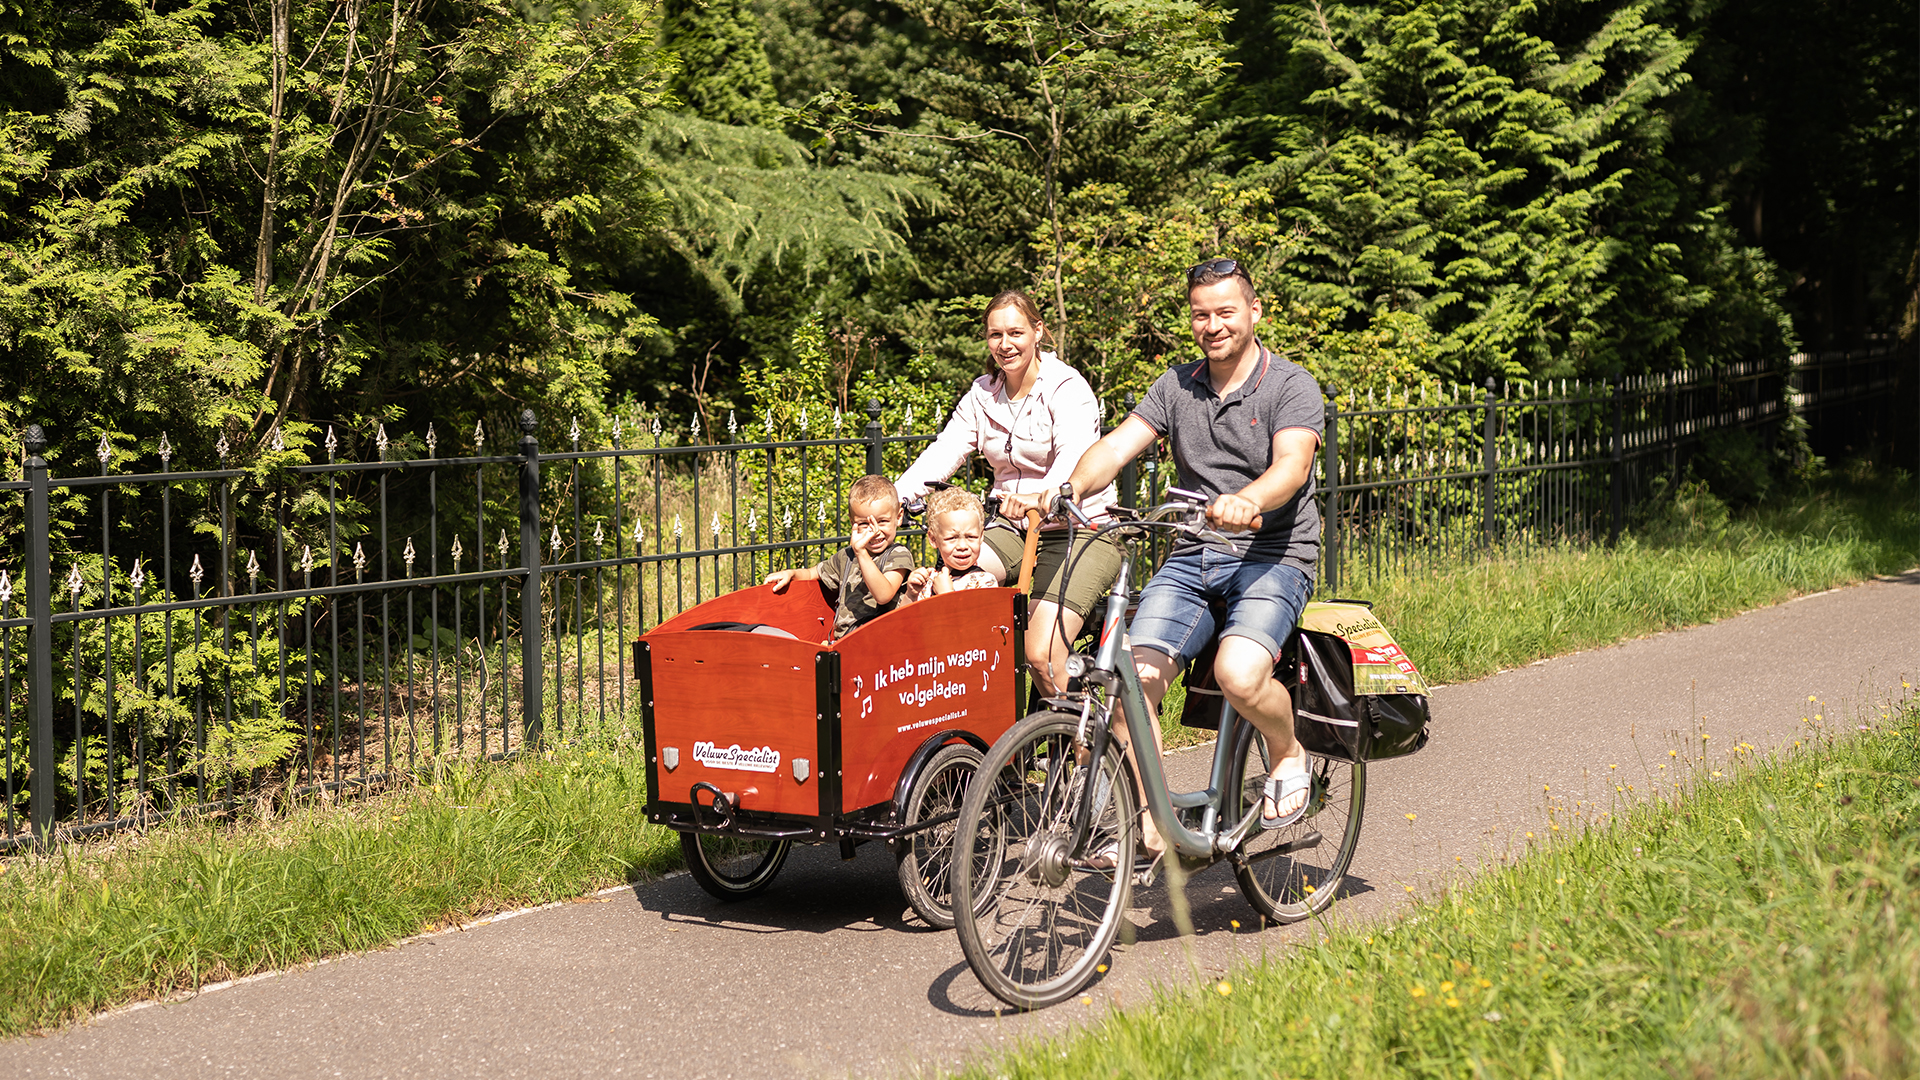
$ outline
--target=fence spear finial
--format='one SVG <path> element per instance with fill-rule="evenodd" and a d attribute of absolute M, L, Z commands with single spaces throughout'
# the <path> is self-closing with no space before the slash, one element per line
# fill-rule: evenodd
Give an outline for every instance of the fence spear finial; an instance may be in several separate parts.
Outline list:
<path fill-rule="evenodd" d="M 378 460 L 385 461 L 388 448 L 390 444 L 383 422 L 377 424 L 375 443 L 378 454 Z"/>
<path fill-rule="evenodd" d="M 96 456 L 100 460 L 103 472 L 108 468 L 113 452 L 111 444 L 106 436 L 102 435 L 96 451 Z"/>
<path fill-rule="evenodd" d="M 71 567 L 66 583 L 70 592 L 77 598 L 84 585 L 84 580 L 79 566 L 76 561 Z"/>
<path fill-rule="evenodd" d="M 480 453 L 485 443 L 485 433 L 482 421 L 476 420 L 474 432 L 474 443 L 476 454 Z"/>
<path fill-rule="evenodd" d="M 13 588 L 9 574 L 5 569 L 0 569 L 0 610 L 4 610 L 5 606 L 10 603 L 13 592 Z"/>
<path fill-rule="evenodd" d="M 553 525 L 550 541 L 550 548 L 557 558 L 558 553 L 562 545 L 562 539 L 558 529 L 557 524 Z"/>
<path fill-rule="evenodd" d="M 450 553 L 453 561 L 454 571 L 458 575 L 461 560 L 464 552 L 460 537 L 456 535 L 453 542 Z"/>
<path fill-rule="evenodd" d="M 196 552 L 189 573 L 189 577 L 193 584 L 197 593 L 201 585 L 205 572 L 202 566 L 200 556 Z"/>
<path fill-rule="evenodd" d="M 497 545 L 500 559 L 503 566 L 506 562 L 510 546 L 506 531 L 502 528 Z"/>
<path fill-rule="evenodd" d="M 328 425 L 327 434 L 323 444 L 329 461 L 334 459 L 338 446 L 338 441 L 333 425 Z"/>
<path fill-rule="evenodd" d="M 272 434 L 270 442 L 270 449 L 276 453 L 282 452 L 286 449 L 280 424 L 276 423 L 272 429 Z"/>
<path fill-rule="evenodd" d="M 157 454 L 163 463 L 163 465 L 169 463 L 172 455 L 172 448 L 168 439 L 167 433 L 164 431 L 160 437 L 157 450 Z"/>
<path fill-rule="evenodd" d="M 424 440 L 427 448 L 429 458 L 437 457 L 437 437 L 434 424 L 430 421 Z"/>
<path fill-rule="evenodd" d="M 410 577 L 417 554 L 410 535 L 406 540 L 402 555 L 405 566 L 405 576 Z"/>

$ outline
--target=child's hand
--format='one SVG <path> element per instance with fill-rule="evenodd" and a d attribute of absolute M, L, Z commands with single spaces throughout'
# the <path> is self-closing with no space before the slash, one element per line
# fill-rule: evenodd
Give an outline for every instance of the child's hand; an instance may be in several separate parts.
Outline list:
<path fill-rule="evenodd" d="M 773 591 L 777 593 L 783 592 L 788 588 L 795 576 L 796 571 L 792 569 L 784 569 L 769 574 L 764 580 L 763 584 L 773 585 Z"/>
<path fill-rule="evenodd" d="M 868 522 L 858 522 L 853 525 L 850 538 L 851 546 L 857 550 L 865 550 L 870 552 L 875 541 L 884 535 L 878 528 Z"/>
<path fill-rule="evenodd" d="M 953 575 L 949 568 L 942 566 L 937 572 L 932 575 L 932 591 L 934 595 L 943 595 L 953 591 Z"/>
<path fill-rule="evenodd" d="M 933 569 L 929 567 L 919 567 L 912 571 L 904 584 L 902 603 L 914 603 L 927 595 L 927 588 L 934 575 Z"/>

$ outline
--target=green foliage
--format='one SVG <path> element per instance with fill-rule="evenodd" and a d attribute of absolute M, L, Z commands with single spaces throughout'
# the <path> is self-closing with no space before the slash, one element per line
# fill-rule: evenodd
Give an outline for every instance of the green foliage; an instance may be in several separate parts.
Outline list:
<path fill-rule="evenodd" d="M 695 115 L 720 124 L 742 126 L 766 125 L 774 118 L 776 110 L 771 70 L 757 20 L 747 0 L 666 0 L 661 34 L 668 48 L 676 51 L 680 63 L 671 90 Z"/>
<path fill-rule="evenodd" d="M 960 1074 L 997 1077 L 1494 1076 L 1616 1077 L 1901 1075 L 1908 1071 L 1920 1031 L 1909 1003 L 1920 974 L 1920 791 L 1910 780 L 1920 766 L 1920 704 L 1910 698 L 1860 711 L 1867 733 L 1838 735 L 1834 720 L 1810 728 L 1807 743 L 1765 758 L 1746 743 L 1725 749 L 1676 748 L 1671 767 L 1623 762 L 1620 790 L 1596 812 L 1549 795 L 1548 824 L 1516 860 L 1414 905 L 1386 926 L 1330 926 L 1306 944 L 1194 986 L 1167 989 L 1142 1008 L 1110 1014 L 1086 1031 L 1021 1049 Z"/>
<path fill-rule="evenodd" d="M 228 434 L 248 460 L 266 443 L 275 418 L 325 417 L 370 438 L 372 421 L 400 395 L 429 391 L 444 412 L 484 415 L 503 397 L 578 413 L 597 410 L 605 377 L 649 327 L 624 296 L 593 285 L 608 257 L 632 248 L 652 220 L 643 174 L 623 147 L 660 95 L 663 70 L 645 30 L 653 15 L 641 1 L 529 19 L 485 0 L 431 6 L 396 0 L 379 17 L 351 18 L 340 4 L 247 6 L 197 0 L 162 10 L 124 1 L 84 9 L 32 3 L 14 14 L 35 28 L 32 48 L 10 36 L 0 88 L 0 183 L 10 209 L 0 220 L 0 323 L 10 328 L 6 422 L 46 424 L 62 457 L 77 460 L 102 433 L 130 440 L 148 453 L 163 430 L 183 453 L 206 462 L 215 435 Z"/>
<path fill-rule="evenodd" d="M 1780 316 L 1765 269 L 1743 264 L 1717 208 L 1665 162 L 1675 97 L 1690 79 L 1685 67 L 1692 50 L 1652 4 L 1435 2 L 1285 7 L 1274 15 L 1273 29 L 1290 47 L 1284 76 L 1300 95 L 1277 101 L 1248 150 L 1260 158 L 1249 173 L 1274 186 L 1284 220 L 1302 230 L 1307 250 L 1287 264 L 1281 289 L 1312 307 L 1336 307 L 1351 330 L 1396 313 L 1417 316 L 1426 326 L 1422 367 L 1454 377 L 1531 377 L 1689 366 L 1781 347 Z"/>
<path fill-rule="evenodd" d="M 667 215 L 658 236 L 737 318 L 744 313 L 744 290 L 756 271 L 813 274 L 833 262 L 870 266 L 908 257 L 900 232 L 909 213 L 933 196 L 929 186 L 911 177 L 896 177 L 852 166 L 820 167 L 802 145 L 777 132 L 661 114 L 648 127 L 641 156 L 654 174 Z"/>

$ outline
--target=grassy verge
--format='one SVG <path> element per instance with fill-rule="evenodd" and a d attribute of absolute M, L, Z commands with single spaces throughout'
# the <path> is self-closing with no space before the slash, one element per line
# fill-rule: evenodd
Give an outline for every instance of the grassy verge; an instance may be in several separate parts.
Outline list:
<path fill-rule="evenodd" d="M 421 931 L 517 907 L 570 898 L 679 865 L 675 835 L 637 822 L 645 782 L 640 749 L 635 742 L 603 742 L 500 765 L 470 764 L 451 768 L 436 782 L 372 800 L 301 810 L 279 821 L 171 827 L 0 864 L 0 1034 L 15 1034 L 66 1022 L 100 1009 L 221 980 L 386 944 Z"/>
<path fill-rule="evenodd" d="M 1544 658 L 1671 629 L 1710 622 L 1746 610 L 1920 564 L 1920 513 L 1916 513 L 1910 476 L 1835 479 L 1762 508 L 1732 517 L 1710 494 L 1685 492 L 1613 549 L 1559 550 L 1488 560 L 1394 581 L 1372 593 L 1378 612 L 1430 680 L 1441 684 L 1463 681 Z"/>
<path fill-rule="evenodd" d="M 1727 763 L 1700 764 L 1684 797 L 1625 806 L 1604 825 L 1533 849 L 1526 858 L 1416 907 L 1389 927 L 1337 928 L 1281 961 L 1251 966 L 1197 989 L 1164 993 L 1148 1007 L 1113 1015 L 1077 1038 L 1032 1047 L 967 1074 L 981 1077 L 1820 1076 L 1912 1076 L 1920 1064 L 1920 704 L 1914 699 L 1867 731 L 1765 760 L 1738 750 Z"/>
<path fill-rule="evenodd" d="M 1920 565 L 1920 512 L 1916 512 L 1910 475 L 1860 473 L 1836 476 L 1766 506 L 1735 515 L 1704 490 L 1684 490 L 1613 548 L 1537 550 L 1440 567 L 1355 591 L 1368 600 L 1431 682 L 1445 684 L 1465 681 L 1548 657 L 1720 619 L 1735 613 Z M 1163 734 L 1170 748 L 1198 743 L 1212 736 L 1177 723 L 1183 692 L 1177 685 L 1163 706 Z"/>

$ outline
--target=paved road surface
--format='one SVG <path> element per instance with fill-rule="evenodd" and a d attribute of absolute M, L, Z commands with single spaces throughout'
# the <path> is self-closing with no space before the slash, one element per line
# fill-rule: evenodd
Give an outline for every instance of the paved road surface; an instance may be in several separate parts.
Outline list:
<path fill-rule="evenodd" d="M 1164 887 L 1136 893 L 1137 942 L 1116 952 L 1112 973 L 1092 990 L 1095 1006 L 1072 1003 L 1032 1016 L 1001 1016 L 967 969 L 952 934 L 927 931 L 904 910 L 885 851 L 870 844 L 849 864 L 826 848 L 800 849 L 766 895 L 721 907 L 682 875 L 605 896 L 248 983 L 173 1004 L 111 1014 L 53 1035 L 0 1043 L 0 1076 L 116 1077 L 543 1076 L 780 1077 L 893 1076 L 919 1066 L 947 1066 L 1096 1017 L 1109 1001 L 1140 1002 L 1157 982 L 1181 981 L 1289 947 L 1310 928 L 1234 932 L 1231 920 L 1253 923 L 1227 866 L 1200 873 L 1189 886 L 1197 937 L 1184 941 L 1171 932 Z M 1765 747 L 1795 738 L 1814 694 L 1830 719 L 1847 717 L 1920 673 L 1920 571 L 1742 615 L 1721 623 L 1558 659 L 1436 692 L 1434 742 L 1419 756 L 1375 766 L 1353 893 L 1338 908 L 1344 918 L 1380 918 L 1420 890 L 1514 850 L 1545 818 L 1544 784 L 1574 802 L 1611 799 L 1614 782 L 1659 783 L 1669 747 L 1694 746 L 1702 729 L 1717 752 L 1743 740 Z M 1204 753 L 1186 752 L 1174 767 L 1204 772 Z"/>

